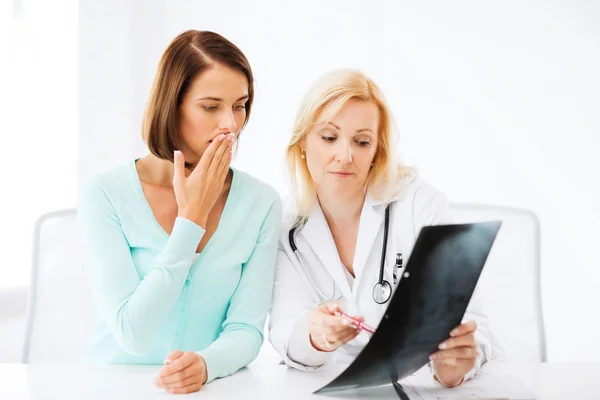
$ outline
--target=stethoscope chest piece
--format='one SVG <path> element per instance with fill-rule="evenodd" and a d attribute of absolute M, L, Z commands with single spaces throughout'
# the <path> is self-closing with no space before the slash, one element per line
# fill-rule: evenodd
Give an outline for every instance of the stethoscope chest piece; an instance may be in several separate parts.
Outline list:
<path fill-rule="evenodd" d="M 373 298 L 375 302 L 379 304 L 383 304 L 387 302 L 390 298 L 392 293 L 392 288 L 390 284 L 386 279 L 381 282 L 377 282 L 373 289 Z"/>

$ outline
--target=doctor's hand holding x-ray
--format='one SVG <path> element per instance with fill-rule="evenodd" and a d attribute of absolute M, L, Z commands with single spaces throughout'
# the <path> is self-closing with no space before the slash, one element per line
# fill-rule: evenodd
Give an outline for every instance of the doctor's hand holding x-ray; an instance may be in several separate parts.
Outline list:
<path fill-rule="evenodd" d="M 416 179 L 413 169 L 401 167 L 396 160 L 391 116 L 382 94 L 374 82 L 358 71 L 334 71 L 321 79 L 307 95 L 301 105 L 287 153 L 288 166 L 294 187 L 294 200 L 285 211 L 280 241 L 270 322 L 270 340 L 287 365 L 307 371 L 317 371 L 330 362 L 351 363 L 370 339 L 370 334 L 356 326 L 362 322 L 376 328 L 382 318 L 396 284 L 394 261 L 398 255 L 407 260 L 422 226 L 446 223 L 449 219 L 449 206 L 446 198 L 421 179 Z M 480 311 L 474 295 L 462 324 L 454 329 L 431 357 L 430 366 L 436 380 L 449 387 L 456 386 L 473 376 L 483 363 L 491 359 L 491 335 L 486 316 Z M 340 310 L 358 319 L 350 319 L 336 312 Z"/>
<path fill-rule="evenodd" d="M 477 325 L 473 320 L 460 325 L 449 333 L 451 337 L 439 345 L 439 351 L 431 355 L 432 365 L 436 379 L 446 386 L 451 387 L 456 386 L 462 382 L 463 378 L 475 365 L 477 354 L 477 348 L 474 334 Z M 318 351 L 329 352 L 334 351 L 356 337 L 360 332 L 359 327 L 346 317 L 336 315 L 335 311 L 343 311 L 337 301 L 332 301 L 319 306 L 312 311 L 309 318 L 309 334 L 311 343 Z M 355 317 L 360 321 L 364 321 L 364 317 Z"/>

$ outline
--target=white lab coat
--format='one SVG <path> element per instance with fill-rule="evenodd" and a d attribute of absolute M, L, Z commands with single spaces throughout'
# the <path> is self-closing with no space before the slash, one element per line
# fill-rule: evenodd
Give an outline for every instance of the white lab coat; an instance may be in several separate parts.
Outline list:
<path fill-rule="evenodd" d="M 298 229 L 295 237 L 296 245 L 311 276 L 323 294 L 330 297 L 333 293 L 333 278 L 337 287 L 336 294 L 343 308 L 351 315 L 362 315 L 366 323 L 377 328 L 388 303 L 381 305 L 375 303 L 372 297 L 372 290 L 378 279 L 384 227 L 385 203 L 378 201 L 367 195 L 361 214 L 357 241 L 353 263 L 355 278 L 351 288 L 346 270 L 340 259 L 331 233 L 320 206 L 316 203 L 305 225 Z M 269 326 L 269 340 L 288 366 L 307 371 L 316 371 L 333 362 L 351 363 L 370 339 L 369 333 L 363 331 L 354 339 L 333 352 L 320 352 L 310 345 L 308 329 L 308 317 L 310 312 L 324 301 L 311 284 L 291 248 L 288 236 L 295 215 L 294 204 L 291 200 L 285 209 L 277 258 L 274 289 Z M 446 198 L 422 180 L 414 179 L 391 203 L 388 245 L 386 257 L 385 279 L 393 283 L 392 272 L 396 253 L 402 253 L 406 264 L 421 227 L 451 222 Z M 492 340 L 488 322 L 474 294 L 463 320 L 475 320 L 478 326 L 475 336 L 479 347 L 479 355 L 475 367 L 467 374 L 466 379 L 472 377 L 484 362 L 492 358 Z"/>

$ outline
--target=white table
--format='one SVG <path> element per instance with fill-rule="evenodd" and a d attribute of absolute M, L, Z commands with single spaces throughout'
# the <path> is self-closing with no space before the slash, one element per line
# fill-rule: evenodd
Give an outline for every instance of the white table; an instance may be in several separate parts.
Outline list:
<path fill-rule="evenodd" d="M 148 366 L 105 366 L 0 364 L 0 398 L 13 400 L 48 399 L 78 400 L 82 399 L 95 400 L 167 399 L 173 398 L 224 399 L 299 399 L 314 398 L 327 399 L 386 398 L 397 399 L 391 385 L 357 392 L 324 396 L 311 395 L 313 391 L 327 383 L 343 370 L 345 366 L 335 366 L 321 373 L 306 373 L 278 365 L 253 365 L 227 378 L 217 380 L 203 387 L 201 391 L 190 395 L 172 395 L 154 387 L 152 381 L 158 367 Z M 533 392 L 537 399 L 545 400 L 558 399 L 600 399 L 600 363 L 578 364 L 495 364 L 495 369 L 511 372 L 515 376 Z"/>

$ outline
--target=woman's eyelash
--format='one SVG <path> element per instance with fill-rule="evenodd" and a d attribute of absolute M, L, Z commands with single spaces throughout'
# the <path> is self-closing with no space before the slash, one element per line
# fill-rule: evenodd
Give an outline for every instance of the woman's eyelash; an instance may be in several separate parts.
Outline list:
<path fill-rule="evenodd" d="M 207 111 L 213 111 L 219 108 L 219 106 L 202 105 L 203 109 Z M 242 105 L 234 105 L 233 107 L 237 112 L 246 108 L 245 104 L 240 104 Z"/>
<path fill-rule="evenodd" d="M 323 135 L 321 136 L 323 140 L 329 143 L 331 143 L 337 139 L 338 138 L 331 136 L 327 136 Z M 355 142 L 362 147 L 366 147 L 370 145 L 370 142 L 368 141 L 363 140 L 359 140 Z"/>

